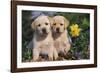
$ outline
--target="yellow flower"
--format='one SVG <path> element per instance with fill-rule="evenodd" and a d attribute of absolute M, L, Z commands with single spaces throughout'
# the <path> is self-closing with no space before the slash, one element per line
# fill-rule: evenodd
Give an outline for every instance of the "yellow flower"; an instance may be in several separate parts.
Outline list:
<path fill-rule="evenodd" d="M 69 33 L 73 36 L 71 37 L 75 37 L 79 36 L 80 30 L 80 29 L 77 24 L 72 24 L 74 25 L 70 26 L 71 32 Z"/>

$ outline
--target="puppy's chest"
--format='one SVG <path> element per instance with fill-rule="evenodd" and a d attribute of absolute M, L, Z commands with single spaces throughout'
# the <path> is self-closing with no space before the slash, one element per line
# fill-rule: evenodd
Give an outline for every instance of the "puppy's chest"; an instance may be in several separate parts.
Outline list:
<path fill-rule="evenodd" d="M 52 45 L 53 44 L 51 40 L 45 40 L 43 41 L 38 41 L 37 44 L 38 48 L 45 49 L 49 49 Z"/>
<path fill-rule="evenodd" d="M 38 47 L 47 49 L 50 48 L 52 45 L 53 44 L 49 41 L 45 42 L 43 42 L 38 45 L 40 46 Z"/>
<path fill-rule="evenodd" d="M 63 39 L 59 38 L 60 39 L 56 39 L 54 42 L 54 46 L 59 49 L 60 48 L 68 46 L 67 45 L 67 39 Z"/>

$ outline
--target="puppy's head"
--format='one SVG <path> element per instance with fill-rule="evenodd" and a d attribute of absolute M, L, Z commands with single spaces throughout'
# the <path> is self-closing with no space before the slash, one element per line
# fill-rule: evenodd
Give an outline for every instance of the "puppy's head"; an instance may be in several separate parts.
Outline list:
<path fill-rule="evenodd" d="M 61 16 L 55 16 L 54 18 L 53 16 L 53 21 L 52 28 L 54 33 L 59 33 L 57 34 L 64 32 L 67 27 L 68 27 L 69 23 L 69 22 L 65 17 Z"/>
<path fill-rule="evenodd" d="M 33 30 L 37 31 L 38 34 L 42 35 L 49 34 L 47 33 L 51 32 L 51 21 L 50 17 L 42 15 L 42 16 L 37 17 L 32 23 L 31 26 Z"/>

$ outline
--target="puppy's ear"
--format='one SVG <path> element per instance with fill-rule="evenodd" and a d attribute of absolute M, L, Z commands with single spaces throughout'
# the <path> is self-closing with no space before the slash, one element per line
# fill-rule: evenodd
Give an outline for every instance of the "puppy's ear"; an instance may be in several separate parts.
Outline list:
<path fill-rule="evenodd" d="M 32 29 L 35 29 L 35 22 L 33 21 L 31 25 Z"/>
<path fill-rule="evenodd" d="M 64 23 L 65 30 L 69 25 L 69 20 L 65 18 L 64 17 L 64 21 L 65 25 Z"/>

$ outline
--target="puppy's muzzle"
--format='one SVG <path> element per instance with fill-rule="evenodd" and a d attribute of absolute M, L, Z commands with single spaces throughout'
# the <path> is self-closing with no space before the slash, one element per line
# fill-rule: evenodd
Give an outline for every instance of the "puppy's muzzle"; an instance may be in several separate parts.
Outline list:
<path fill-rule="evenodd" d="M 59 33 L 60 33 L 60 29 L 58 28 L 56 28 L 56 32 Z"/>
<path fill-rule="evenodd" d="M 47 32 L 46 33 L 46 28 L 43 28 L 42 31 L 45 35 Z"/>

